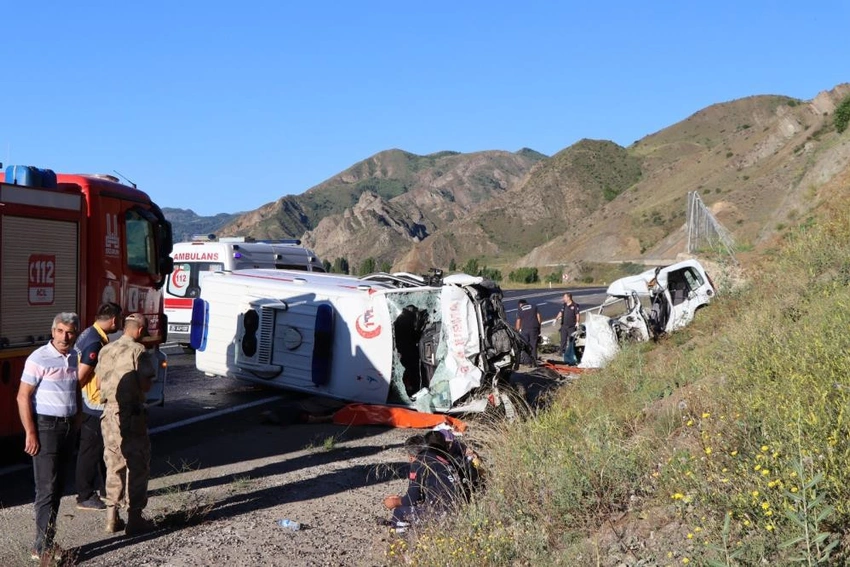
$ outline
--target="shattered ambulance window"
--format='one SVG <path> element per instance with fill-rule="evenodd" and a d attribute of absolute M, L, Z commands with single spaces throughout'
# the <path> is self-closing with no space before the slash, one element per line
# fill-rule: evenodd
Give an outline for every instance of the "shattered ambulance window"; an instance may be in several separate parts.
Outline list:
<path fill-rule="evenodd" d="M 445 356 L 445 348 L 441 336 L 441 302 L 439 289 L 424 289 L 402 290 L 389 292 L 385 295 L 393 322 L 394 351 L 393 356 L 393 370 L 390 388 L 390 402 L 413 406 L 422 411 L 431 411 L 431 401 L 428 389 L 439 361 Z"/>

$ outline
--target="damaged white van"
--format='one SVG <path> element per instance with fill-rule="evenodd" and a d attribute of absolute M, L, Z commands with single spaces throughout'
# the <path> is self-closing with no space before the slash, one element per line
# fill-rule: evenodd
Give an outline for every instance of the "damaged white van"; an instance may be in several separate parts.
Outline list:
<path fill-rule="evenodd" d="M 518 337 L 506 320 L 500 288 L 487 279 L 465 275 L 421 277 L 408 274 L 376 274 L 361 278 L 332 274 L 261 269 L 214 273 L 205 279 L 200 298 L 194 300 L 190 343 L 196 350 L 196 367 L 208 375 L 227 376 L 275 387 L 357 402 L 396 405 L 428 412 L 474 411 L 483 405 L 513 367 L 520 347 Z"/>
<path fill-rule="evenodd" d="M 617 353 L 620 343 L 627 341 L 647 341 L 682 328 L 690 323 L 698 310 L 709 304 L 716 294 L 716 289 L 709 275 L 697 260 L 689 259 L 669 266 L 650 269 L 640 274 L 615 280 L 607 289 L 608 298 L 601 306 L 586 313 L 584 327 L 578 341 L 585 347 L 580 366 L 585 367 L 601 367 Z"/>

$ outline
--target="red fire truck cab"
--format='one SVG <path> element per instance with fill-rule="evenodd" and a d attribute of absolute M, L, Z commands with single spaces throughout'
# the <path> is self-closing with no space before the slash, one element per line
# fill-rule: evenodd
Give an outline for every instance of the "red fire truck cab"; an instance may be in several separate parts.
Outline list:
<path fill-rule="evenodd" d="M 143 192 L 108 175 L 56 174 L 49 170 L 25 166 L 9 166 L 4 173 L 0 170 L 0 438 L 7 440 L 23 432 L 18 415 L 16 396 L 25 359 L 36 348 L 48 342 L 53 318 L 58 312 L 77 312 L 83 329 L 93 323 L 98 305 L 109 300 L 119 303 L 126 313 L 139 312 L 146 314 L 149 323 L 144 343 L 159 364 L 159 376 L 151 392 L 150 403 L 162 403 L 166 369 L 165 356 L 159 349 L 168 328 L 163 313 L 162 287 L 172 269 L 170 254 L 172 247 L 171 226 L 158 206 Z"/>

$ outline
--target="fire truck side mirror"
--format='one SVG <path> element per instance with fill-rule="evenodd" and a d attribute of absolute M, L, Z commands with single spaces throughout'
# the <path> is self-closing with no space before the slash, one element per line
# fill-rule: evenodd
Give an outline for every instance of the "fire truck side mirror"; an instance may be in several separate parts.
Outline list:
<path fill-rule="evenodd" d="M 155 289 L 159 289 L 163 287 L 167 280 L 168 275 L 173 271 L 174 264 L 173 259 L 169 256 L 163 257 L 165 258 L 160 258 L 159 265 L 159 273 L 161 277 L 160 281 L 156 284 Z"/>

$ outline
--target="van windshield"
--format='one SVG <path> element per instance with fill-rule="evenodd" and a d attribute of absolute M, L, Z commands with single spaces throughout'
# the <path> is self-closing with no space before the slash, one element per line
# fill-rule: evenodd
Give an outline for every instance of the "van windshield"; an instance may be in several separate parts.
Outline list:
<path fill-rule="evenodd" d="M 201 283 L 205 277 L 213 273 L 224 269 L 224 264 L 217 262 L 182 262 L 180 263 L 175 263 L 174 268 L 168 280 L 166 292 L 174 297 L 189 298 L 199 297 L 200 293 Z"/>

